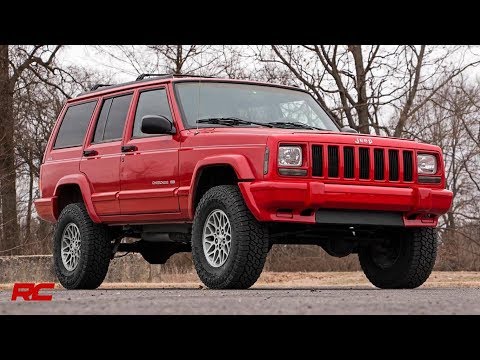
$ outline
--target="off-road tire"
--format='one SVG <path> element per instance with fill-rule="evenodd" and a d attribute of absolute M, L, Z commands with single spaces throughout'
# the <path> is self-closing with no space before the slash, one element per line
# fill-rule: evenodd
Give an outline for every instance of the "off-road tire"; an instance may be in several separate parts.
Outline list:
<path fill-rule="evenodd" d="M 82 203 L 73 203 L 66 206 L 62 211 L 60 215 L 55 229 L 54 240 L 53 254 L 55 273 L 61 285 L 67 289 L 95 289 L 102 283 L 107 273 L 111 257 L 112 250 L 111 241 L 112 235 L 108 227 L 104 225 L 94 223 L 89 216 L 84 204 Z M 68 271 L 63 264 L 61 256 L 61 244 L 63 232 L 66 226 L 72 222 L 76 224 L 80 231 L 81 243 L 81 250 L 79 262 L 76 268 L 72 271 Z"/>
<path fill-rule="evenodd" d="M 437 250 L 437 231 L 433 228 L 415 228 L 411 229 L 405 229 L 399 234 L 401 244 L 398 258 L 393 265 L 387 268 L 383 268 L 377 265 L 372 257 L 372 252 L 370 247 L 360 247 L 358 255 L 363 272 L 372 284 L 379 288 L 386 289 L 412 289 L 420 286 L 427 280 L 431 273 L 435 263 Z"/>
<path fill-rule="evenodd" d="M 192 231 L 192 257 L 198 276 L 205 285 L 212 289 L 246 289 L 254 284 L 262 272 L 269 247 L 269 240 L 266 227 L 255 219 L 246 206 L 238 187 L 234 185 L 224 185 L 211 188 L 204 194 L 196 208 Z M 232 235 L 230 252 L 225 263 L 219 267 L 212 267 L 207 260 L 203 248 L 202 240 L 204 224 L 210 213 L 217 209 L 222 210 L 227 216 L 230 222 Z"/>

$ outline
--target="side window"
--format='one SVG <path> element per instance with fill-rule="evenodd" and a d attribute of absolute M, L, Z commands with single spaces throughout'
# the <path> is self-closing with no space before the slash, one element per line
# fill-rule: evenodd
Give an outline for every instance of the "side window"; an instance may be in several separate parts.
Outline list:
<path fill-rule="evenodd" d="M 90 101 L 90 102 L 69 106 L 66 111 L 60 126 L 54 145 L 54 149 L 69 147 L 80 146 L 82 145 L 89 123 L 96 105 L 96 101 Z"/>
<path fill-rule="evenodd" d="M 153 135 L 142 133 L 141 128 L 141 122 L 143 117 L 147 115 L 162 115 L 172 121 L 172 116 L 165 89 L 158 89 L 156 90 L 144 91 L 140 93 L 140 94 L 136 111 L 132 137 L 146 137 Z"/>
<path fill-rule="evenodd" d="M 102 142 L 103 140 L 104 132 L 107 119 L 110 108 L 112 103 L 112 99 L 108 99 L 103 103 L 102 108 L 99 117 L 97 121 L 94 137 L 94 143 Z"/>
<path fill-rule="evenodd" d="M 95 130 L 93 142 L 96 143 L 121 139 L 130 104 L 132 98 L 132 94 L 125 95 L 108 99 L 103 102 L 102 107 Z"/>

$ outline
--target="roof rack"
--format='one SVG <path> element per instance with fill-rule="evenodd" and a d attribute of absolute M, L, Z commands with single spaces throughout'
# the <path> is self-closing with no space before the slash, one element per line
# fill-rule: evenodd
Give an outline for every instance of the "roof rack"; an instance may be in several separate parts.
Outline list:
<path fill-rule="evenodd" d="M 136 81 L 140 81 L 143 80 L 147 77 L 184 77 L 203 78 L 215 78 L 212 76 L 195 75 L 187 74 L 140 74 L 136 79 Z"/>
<path fill-rule="evenodd" d="M 140 74 L 136 79 L 135 81 L 139 81 L 144 79 L 146 77 L 158 77 L 173 76 L 173 74 Z"/>
<path fill-rule="evenodd" d="M 111 86 L 111 84 L 97 84 L 93 85 L 90 89 L 90 91 L 92 91 L 96 90 L 101 87 Z"/>
<path fill-rule="evenodd" d="M 105 87 L 116 88 L 122 86 L 134 84 L 137 82 L 145 82 L 155 80 L 145 79 L 149 77 L 170 78 L 179 78 L 183 77 L 200 78 L 215 78 L 212 76 L 193 75 L 185 74 L 139 74 L 135 81 L 128 82 L 124 83 L 111 85 L 112 84 L 96 84 L 92 86 L 90 90 L 82 93 L 77 96 L 85 95 L 97 91 L 101 87 Z"/>

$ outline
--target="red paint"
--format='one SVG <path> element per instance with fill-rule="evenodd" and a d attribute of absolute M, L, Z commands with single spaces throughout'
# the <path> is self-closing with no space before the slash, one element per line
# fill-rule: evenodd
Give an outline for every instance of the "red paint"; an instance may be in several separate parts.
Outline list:
<path fill-rule="evenodd" d="M 56 124 L 46 150 L 41 170 L 41 182 L 42 198 L 35 202 L 39 216 L 53 223 L 58 217 L 58 188 L 64 184 L 78 184 L 88 211 L 93 221 L 114 224 L 176 222 L 191 222 L 194 214 L 193 204 L 198 175 L 207 166 L 225 164 L 233 168 L 239 180 L 239 186 L 248 207 L 258 220 L 309 223 L 315 222 L 314 215 L 301 215 L 302 210 L 323 208 L 398 211 L 403 212 L 405 226 L 435 226 L 439 216 L 449 210 L 452 200 L 452 193 L 446 189 L 442 155 L 439 147 L 407 140 L 369 135 L 302 130 L 236 127 L 189 129 L 184 128 L 172 84 L 178 79 L 157 79 L 84 95 L 68 101 L 66 105 L 96 99 L 98 103 L 82 146 L 56 150 L 51 149 L 61 121 Z M 134 139 L 131 136 L 139 90 L 166 88 L 177 134 Z M 384 157 L 388 159 L 388 149 L 397 149 L 401 159 L 403 150 L 413 151 L 413 182 L 366 179 L 359 179 L 359 147 L 369 148 L 371 170 L 373 174 L 374 148 L 384 148 Z M 123 92 L 134 92 L 122 140 L 99 144 L 90 144 L 103 97 Z M 344 146 L 354 147 L 355 159 L 354 178 L 343 178 L 344 158 L 339 156 L 339 178 L 317 177 L 312 176 L 311 149 L 313 144 L 326 146 L 337 145 L 341 154 Z M 303 147 L 304 162 L 301 168 L 307 170 L 307 177 L 280 176 L 276 162 L 278 149 L 280 144 L 297 144 Z M 435 154 L 439 160 L 437 175 L 442 181 L 438 184 L 417 184 L 416 157 L 417 152 Z M 268 173 L 263 175 L 265 146 L 270 150 Z M 134 145 L 136 150 L 126 153 L 120 152 L 123 145 Z M 90 157 L 83 157 L 83 150 L 95 150 L 97 154 Z M 385 161 L 384 178 L 388 180 L 388 161 Z M 404 169 L 400 160 L 399 179 L 403 179 Z M 287 216 L 277 209 L 290 209 L 292 214 Z M 328 174 L 327 161 L 323 161 L 323 174 Z M 201 81 L 226 81 L 215 79 L 205 79 Z M 168 182 L 159 186 L 156 181 Z"/>

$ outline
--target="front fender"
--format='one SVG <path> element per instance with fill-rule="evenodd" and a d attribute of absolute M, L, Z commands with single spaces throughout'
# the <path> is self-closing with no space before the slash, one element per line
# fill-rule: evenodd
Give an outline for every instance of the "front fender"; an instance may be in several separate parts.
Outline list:
<path fill-rule="evenodd" d="M 232 167 L 236 174 L 238 179 L 242 181 L 250 181 L 256 178 L 248 160 L 244 155 L 236 154 L 222 154 L 224 155 L 219 155 L 207 157 L 199 161 L 196 165 L 194 169 L 189 193 L 188 204 L 188 214 L 191 220 L 193 219 L 194 213 L 194 201 L 196 188 L 202 169 L 209 166 L 218 165 L 228 165 Z"/>
<path fill-rule="evenodd" d="M 91 219 L 96 223 L 100 223 L 101 221 L 97 214 L 93 205 L 92 198 L 91 196 L 92 192 L 90 184 L 85 175 L 81 174 L 72 174 L 63 177 L 59 180 L 55 188 L 54 195 L 58 196 L 59 192 L 59 188 L 63 185 L 68 185 L 73 184 L 78 185 L 81 191 L 82 197 L 88 213 Z"/>

